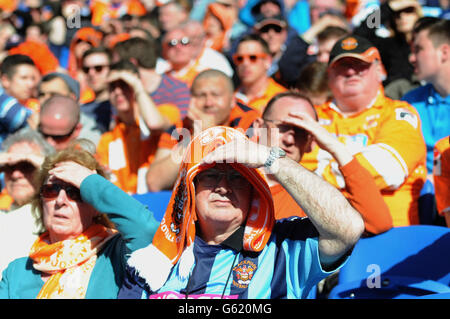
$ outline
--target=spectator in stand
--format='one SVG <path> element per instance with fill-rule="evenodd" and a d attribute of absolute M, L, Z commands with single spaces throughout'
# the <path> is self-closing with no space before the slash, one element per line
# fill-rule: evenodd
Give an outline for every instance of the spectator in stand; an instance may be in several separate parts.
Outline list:
<path fill-rule="evenodd" d="M 57 150 L 61 150 L 67 147 L 70 142 L 78 138 L 82 129 L 82 125 L 80 122 L 80 106 L 74 99 L 68 96 L 56 95 L 49 98 L 42 103 L 39 118 L 38 130 L 47 141 L 51 145 Z"/>
<path fill-rule="evenodd" d="M 162 130 L 168 121 L 173 125 L 182 119 L 176 105 L 163 105 L 156 107 L 148 94 L 139 78 L 138 68 L 131 61 L 119 61 L 111 66 L 111 72 L 108 79 L 111 103 L 114 107 L 117 114 L 115 126 L 111 131 L 106 132 L 102 135 L 97 148 L 97 156 L 100 163 L 111 172 L 111 181 L 123 190 L 130 194 L 147 192 L 145 177 L 146 172 L 155 155 Z"/>
<path fill-rule="evenodd" d="M 86 83 L 95 92 L 95 101 L 80 105 L 83 112 L 94 119 L 98 124 L 102 132 L 105 132 L 109 130 L 113 119 L 113 113 L 112 106 L 109 100 L 108 81 L 109 70 L 112 59 L 111 51 L 109 49 L 102 47 L 88 49 L 83 55 L 82 60 L 82 69 L 86 76 Z"/>
<path fill-rule="evenodd" d="M 105 173 L 92 155 L 78 143 L 71 147 L 45 159 L 37 181 L 38 189 L 33 199 L 33 205 L 44 231 L 33 244 L 28 256 L 14 260 L 3 273 L 3 277 L 0 283 L 0 299 L 81 299 L 90 298 L 107 299 L 116 298 L 122 282 L 127 258 L 130 253 L 149 244 L 152 239 L 158 225 L 151 212 L 144 206 L 116 187 L 104 178 Z"/>
<path fill-rule="evenodd" d="M 445 216 L 446 223 L 449 228 L 450 226 L 450 158 L 450 136 L 447 136 L 438 141 L 435 146 L 434 153 L 434 158 L 435 162 L 433 170 L 434 183 L 435 189 L 436 204 L 439 214 Z"/>
<path fill-rule="evenodd" d="M 128 261 L 127 276 L 119 294 L 119 298 L 224 298 L 256 299 L 307 298 L 311 289 L 321 280 L 337 270 L 343 263 L 364 229 L 363 222 L 359 214 L 337 190 L 290 158 L 274 158 L 269 147 L 248 141 L 245 135 L 234 129 L 223 127 L 213 127 L 201 133 L 190 144 L 183 160 L 167 211 L 151 245 L 133 253 Z M 288 189 L 299 205 L 305 208 L 309 218 L 302 219 L 296 218 L 279 223 L 275 222 L 272 199 L 266 180 L 256 169 L 264 167 L 273 173 L 278 182 Z M 243 145 L 249 146 L 245 151 L 241 150 Z M 164 235 L 161 229 L 167 229 Z"/>
<path fill-rule="evenodd" d="M 236 52 L 233 56 L 233 60 L 236 68 L 240 83 L 236 93 L 236 98 L 246 105 L 262 113 L 267 103 L 273 96 L 286 90 L 286 88 L 274 81 L 267 73 L 272 63 L 272 59 L 270 50 L 266 41 L 257 35 L 251 34 L 240 39 Z"/>
<path fill-rule="evenodd" d="M 314 57 L 307 54 L 308 44 L 302 38 L 298 36 L 288 24 L 284 17 L 280 15 L 267 18 L 263 17 L 254 25 L 254 31 L 262 37 L 268 44 L 272 59 L 272 64 L 268 71 L 268 75 L 274 78 L 280 83 L 287 87 L 292 87 L 302 69 L 314 60 Z"/>
<path fill-rule="evenodd" d="M 335 26 L 328 26 L 322 31 L 317 35 L 317 39 L 316 43 L 317 49 L 317 61 L 327 64 L 329 60 L 329 56 L 332 49 L 335 43 L 340 39 L 346 35 L 350 33 L 348 30 L 341 27 Z"/>
<path fill-rule="evenodd" d="M 4 270 L 10 262 L 19 257 L 27 256 L 31 246 L 37 237 L 40 229 L 37 225 L 36 218 L 32 213 L 31 204 L 30 202 L 36 191 L 34 180 L 46 156 L 54 152 L 53 148 L 34 130 L 28 127 L 22 129 L 11 135 L 5 140 L 4 149 L 5 151 L 0 154 L 0 170 L 5 173 L 5 177 L 6 187 L 0 196 L 0 202 L 4 210 L 0 215 L 0 239 L 4 242 L 13 242 L 13 245 L 3 245 L 0 257 L 0 273 Z M 9 202 L 9 207 L 3 206 Z"/>
<path fill-rule="evenodd" d="M 179 27 L 180 25 L 188 20 L 189 14 L 191 7 L 187 0 L 170 0 L 160 6 L 158 13 L 158 18 L 162 35 Z"/>
<path fill-rule="evenodd" d="M 321 105 L 332 100 L 332 93 L 329 87 L 328 83 L 327 64 L 321 62 L 315 61 L 306 66 L 300 74 L 295 87 L 297 89 L 308 97 L 315 106 Z"/>
<path fill-rule="evenodd" d="M 438 140 L 450 135 L 450 55 L 450 20 L 427 18 L 423 18 L 417 22 L 414 31 L 413 45 L 410 60 L 414 68 L 415 74 L 419 80 L 428 82 L 427 84 L 408 92 L 402 99 L 414 106 L 417 110 L 421 119 L 423 133 L 427 149 L 427 167 L 429 180 L 432 181 L 433 159 L 433 149 Z"/>
<path fill-rule="evenodd" d="M 234 100 L 234 87 L 230 78 L 222 72 L 217 70 L 207 70 L 200 73 L 195 79 L 191 88 L 191 101 L 188 114 L 184 120 L 176 125 L 177 129 L 174 131 L 175 127 L 163 133 L 156 152 L 154 162 L 150 165 L 146 178 L 149 191 L 158 191 L 172 188 L 175 181 L 180 163 L 176 157 L 176 154 L 182 154 L 187 146 L 191 136 L 195 136 L 207 128 L 220 125 L 233 127 L 247 130 L 251 124 L 258 116 L 258 112 Z M 190 136 L 185 136 L 188 131 Z"/>
<path fill-rule="evenodd" d="M 25 55 L 16 54 L 8 56 L 4 59 L 0 67 L 1 75 L 1 84 L 5 92 L 9 95 L 17 99 L 21 103 L 35 112 L 39 112 L 38 103 L 36 102 L 37 92 L 37 86 L 40 80 L 40 75 L 38 70 L 32 59 Z"/>
<path fill-rule="evenodd" d="M 172 104 L 177 106 L 182 117 L 186 116 L 190 97 L 190 92 L 188 87 L 185 83 L 178 80 L 167 74 L 160 74 L 155 71 L 158 56 L 157 44 L 155 40 L 136 38 L 131 39 L 120 42 L 113 48 L 113 53 L 117 55 L 117 60 L 127 60 L 135 64 L 139 72 L 139 77 L 143 84 L 146 91 L 156 105 L 168 104 Z"/>
<path fill-rule="evenodd" d="M 391 212 L 394 226 L 405 226 L 419 223 L 418 199 L 426 178 L 426 147 L 422 136 L 420 119 L 415 109 L 406 102 L 392 100 L 384 96 L 381 82 L 384 72 L 378 50 L 367 39 L 354 35 L 343 37 L 336 43 L 331 52 L 328 67 L 329 86 L 333 94 L 334 100 L 317 107 L 319 121 L 330 133 L 335 134 L 362 166 L 366 168 L 374 178 Z M 302 164 L 338 188 L 344 188 L 345 184 L 341 174 L 338 170 L 338 164 L 329 152 L 315 148 L 303 157 Z"/>
<path fill-rule="evenodd" d="M 345 188 L 342 192 L 352 205 L 361 215 L 364 221 L 367 235 L 375 235 L 388 230 L 392 227 L 392 220 L 389 210 L 378 189 L 372 176 L 354 157 L 348 150 L 345 145 L 317 123 L 317 116 L 313 104 L 306 95 L 293 91 L 288 91 L 277 95 L 270 100 L 261 118 L 256 119 L 253 125 L 258 142 L 267 146 L 280 148 L 287 156 L 296 162 L 300 162 L 304 154 L 310 151 L 313 140 L 320 148 L 330 153 L 337 162 L 345 182 Z M 271 174 L 265 174 L 273 197 L 276 219 L 287 218 L 291 216 L 306 216 L 302 209 L 282 186 L 275 180 Z"/>
<path fill-rule="evenodd" d="M 45 156 L 51 153 L 53 149 L 40 135 L 35 133 L 31 128 L 26 127 L 10 135 L 4 142 L 2 146 L 2 152 L 0 155 L 0 162 L 1 170 L 5 175 L 5 187 L 2 192 L 0 198 L 0 209 L 4 211 L 10 211 L 19 208 L 28 202 L 34 194 L 35 190 L 33 176 L 40 167 L 43 161 Z"/>
<path fill-rule="evenodd" d="M 62 96 L 71 98 L 79 104 L 80 92 L 80 86 L 78 82 L 67 74 L 54 72 L 44 76 L 38 86 L 38 94 L 40 106 L 53 96 Z M 78 107 L 72 106 L 67 107 L 76 115 L 78 112 L 80 116 L 79 121 L 81 128 L 79 135 L 75 138 L 85 138 L 97 145 L 101 135 L 101 131 L 97 123 L 93 119 L 82 112 L 77 111 Z M 68 114 L 64 111 L 60 112 L 61 108 L 69 102 L 62 100 L 63 106 L 56 106 L 56 109 L 52 109 L 48 116 L 54 116 L 53 121 L 49 119 L 44 121 L 47 126 L 43 129 L 48 132 L 54 130 L 50 129 L 66 116 L 72 117 L 72 115 Z M 55 143 L 55 139 L 49 142 L 51 143 Z M 74 124 L 72 122 L 69 126 Z M 60 149 L 57 145 L 56 148 Z"/>

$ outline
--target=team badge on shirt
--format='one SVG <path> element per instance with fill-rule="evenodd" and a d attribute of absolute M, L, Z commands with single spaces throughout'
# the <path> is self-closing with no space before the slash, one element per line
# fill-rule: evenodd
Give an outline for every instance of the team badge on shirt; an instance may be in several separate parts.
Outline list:
<path fill-rule="evenodd" d="M 233 285 L 238 288 L 242 288 L 246 289 L 250 283 L 253 276 L 257 268 L 257 266 L 251 261 L 247 260 L 243 260 L 237 264 L 233 269 Z"/>
<path fill-rule="evenodd" d="M 416 129 L 418 126 L 418 120 L 417 116 L 410 111 L 406 109 L 402 108 L 398 108 L 394 111 L 396 111 L 396 120 L 402 120 L 406 121 L 410 124 Z"/>

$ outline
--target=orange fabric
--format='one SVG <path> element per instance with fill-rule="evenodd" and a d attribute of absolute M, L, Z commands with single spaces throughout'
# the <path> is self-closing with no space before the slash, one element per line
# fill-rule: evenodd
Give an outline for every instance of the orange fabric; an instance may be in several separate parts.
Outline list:
<path fill-rule="evenodd" d="M 134 0 L 124 1 L 119 7 L 115 8 L 109 3 L 101 0 L 97 0 L 92 3 L 90 8 L 91 8 L 92 15 L 91 22 L 94 26 L 98 26 L 102 24 L 102 22 L 112 19 L 120 18 L 122 16 L 126 14 L 141 16 L 145 14 L 146 12 L 145 6 L 138 0 Z"/>
<path fill-rule="evenodd" d="M 434 148 L 434 162 L 433 173 L 435 188 L 435 193 L 436 201 L 438 212 L 442 215 L 450 213 L 450 136 L 443 138 L 437 142 Z"/>
<path fill-rule="evenodd" d="M 71 41 L 69 49 L 68 66 L 68 71 L 69 75 L 73 77 L 74 79 L 78 79 L 78 75 L 77 73 L 80 67 L 79 62 L 76 58 L 74 53 L 74 49 L 78 41 L 81 40 L 90 43 L 94 47 L 100 46 L 102 41 L 103 35 L 100 31 L 95 30 L 94 28 L 89 27 L 85 27 L 78 30 L 75 34 Z"/>
<path fill-rule="evenodd" d="M 80 99 L 80 105 L 84 104 L 89 103 L 95 100 L 95 93 L 91 88 L 87 87 L 88 88 L 84 88 L 81 92 Z"/>
<path fill-rule="evenodd" d="M 388 208 L 372 177 L 367 170 L 362 167 L 356 159 L 354 159 L 344 166 L 339 168 L 343 175 L 347 186 L 341 191 L 351 204 L 361 215 L 364 221 L 366 233 L 377 234 L 384 232 L 392 228 L 392 218 Z M 275 219 L 287 218 L 291 216 L 296 216 L 305 217 L 306 215 L 302 209 L 289 194 L 279 183 L 270 188 L 273 198 L 275 210 Z"/>
<path fill-rule="evenodd" d="M 108 48 L 113 49 L 116 44 L 123 41 L 130 39 L 130 34 L 126 33 L 118 33 L 120 34 L 116 34 L 108 41 L 107 46 Z"/>
<path fill-rule="evenodd" d="M 14 203 L 14 199 L 8 194 L 6 188 L 4 188 L 0 194 L 0 210 L 8 211 L 10 210 L 13 203 Z"/>
<path fill-rule="evenodd" d="M 236 94 L 236 98 L 244 104 L 262 113 L 263 113 L 264 109 L 271 98 L 279 93 L 287 91 L 285 87 L 281 85 L 271 78 L 268 78 L 268 84 L 266 90 L 259 96 L 249 101 L 242 92 L 238 91 Z"/>
<path fill-rule="evenodd" d="M 0 9 L 4 11 L 5 12 L 11 13 L 15 10 L 16 10 L 18 4 L 18 0 L 0 0 Z"/>
<path fill-rule="evenodd" d="M 16 54 L 20 54 L 29 56 L 33 61 L 41 74 L 42 75 L 52 72 L 56 71 L 59 65 L 58 59 L 56 58 L 50 50 L 45 44 L 29 40 L 26 41 L 11 49 L 7 52 L 11 55 Z"/>
<path fill-rule="evenodd" d="M 167 74 L 183 82 L 189 86 L 190 88 L 195 78 L 199 73 L 203 71 L 203 69 L 199 68 L 199 59 L 198 59 L 194 61 L 193 61 L 188 65 L 182 69 L 177 71 L 175 70 L 171 70 L 167 72 Z"/>
<path fill-rule="evenodd" d="M 34 112 L 37 113 L 40 111 L 40 105 L 38 100 L 33 98 L 31 98 L 24 102 L 24 106 L 25 106 Z"/>
<path fill-rule="evenodd" d="M 381 90 L 372 107 L 350 116 L 344 116 L 331 101 L 316 108 L 320 122 L 328 131 L 337 136 L 340 141 L 345 144 L 362 166 L 367 169 L 374 178 L 375 182 L 390 210 L 394 226 L 405 226 L 419 223 L 418 208 L 418 199 L 426 178 L 426 149 L 421 130 L 420 119 L 415 109 L 406 102 L 396 101 L 386 98 Z M 343 189 L 345 185 L 341 174 L 337 168 L 337 164 L 330 154 L 315 147 L 311 153 L 306 153 L 301 162 L 305 167 L 314 172 L 339 189 Z"/>
<path fill-rule="evenodd" d="M 112 237 L 118 232 L 98 224 L 94 224 L 76 238 L 62 241 L 50 244 L 49 233 L 47 232 L 41 235 L 32 246 L 30 253 L 30 257 L 33 261 L 33 267 L 40 272 L 51 275 L 42 287 L 36 299 L 56 299 L 64 298 L 79 299 L 84 298 L 88 287 L 90 276 L 95 265 L 97 254 L 101 247 Z"/>
<path fill-rule="evenodd" d="M 178 261 L 186 247 L 191 246 L 195 237 L 195 222 L 196 218 L 194 177 L 199 173 L 215 165 L 214 163 L 202 166 L 198 166 L 201 159 L 218 147 L 235 139 L 246 140 L 246 136 L 234 129 L 222 126 L 208 128 L 192 140 L 183 159 L 168 207 L 160 225 L 155 234 L 152 245 L 168 259 L 173 266 Z M 246 251 L 260 252 L 265 246 L 271 234 L 275 221 L 273 204 L 268 186 L 263 176 L 255 169 L 251 169 L 236 163 L 230 163 L 230 165 L 248 179 L 254 187 L 254 196 L 245 227 L 244 233 L 243 246 Z"/>

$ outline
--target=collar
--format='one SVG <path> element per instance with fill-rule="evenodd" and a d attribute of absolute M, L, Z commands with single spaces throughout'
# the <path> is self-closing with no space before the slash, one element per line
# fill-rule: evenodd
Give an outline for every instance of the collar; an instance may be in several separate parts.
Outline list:
<path fill-rule="evenodd" d="M 224 246 L 225 246 L 239 252 L 243 250 L 244 227 L 244 226 L 241 225 L 241 226 L 226 239 L 220 244 Z"/>

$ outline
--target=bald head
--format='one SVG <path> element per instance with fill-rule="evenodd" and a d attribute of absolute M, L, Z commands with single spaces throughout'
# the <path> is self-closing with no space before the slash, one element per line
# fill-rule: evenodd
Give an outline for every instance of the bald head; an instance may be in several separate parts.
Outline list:
<path fill-rule="evenodd" d="M 192 84 L 191 89 L 192 93 L 193 93 L 200 88 L 199 87 L 200 83 L 206 83 L 201 80 L 205 79 L 221 79 L 223 82 L 225 86 L 226 91 L 232 93 L 234 93 L 234 85 L 231 78 L 221 71 L 213 69 L 209 69 L 204 71 L 203 71 L 196 76 Z"/>
<path fill-rule="evenodd" d="M 70 141 L 77 138 L 81 129 L 81 124 L 79 123 L 80 117 L 80 107 L 78 103 L 71 98 L 63 96 L 53 96 L 47 100 L 41 105 L 41 109 L 39 113 L 39 130 L 46 140 L 58 150 L 65 148 Z"/>

